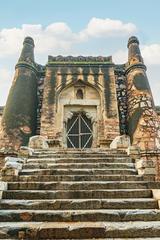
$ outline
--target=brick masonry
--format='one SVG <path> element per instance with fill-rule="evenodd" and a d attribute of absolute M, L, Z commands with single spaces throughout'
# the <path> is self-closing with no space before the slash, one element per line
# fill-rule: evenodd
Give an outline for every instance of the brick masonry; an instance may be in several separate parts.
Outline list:
<path fill-rule="evenodd" d="M 34 42 L 31 37 L 25 38 L 23 48 L 18 62 L 16 66 L 16 70 L 13 82 L 3 114 L 0 135 L 0 147 L 8 147 L 17 149 L 22 145 L 27 145 L 30 136 L 37 135 L 41 135 L 51 140 L 59 141 L 61 147 L 67 147 L 66 142 L 66 128 L 67 122 L 73 112 L 79 111 L 84 112 L 91 120 L 93 127 L 93 147 L 100 147 L 103 141 L 104 147 L 117 136 L 125 134 L 130 136 L 132 145 L 138 146 L 143 150 L 151 150 L 155 149 L 160 145 L 159 140 L 159 118 L 157 114 L 146 74 L 146 69 L 140 52 L 138 39 L 135 37 L 131 37 L 128 42 L 128 62 L 120 65 L 112 63 L 112 57 L 85 57 L 81 56 L 77 57 L 49 56 L 47 64 L 43 66 L 35 63 L 34 56 Z M 82 99 L 77 99 L 77 91 L 80 89 L 83 95 Z"/>

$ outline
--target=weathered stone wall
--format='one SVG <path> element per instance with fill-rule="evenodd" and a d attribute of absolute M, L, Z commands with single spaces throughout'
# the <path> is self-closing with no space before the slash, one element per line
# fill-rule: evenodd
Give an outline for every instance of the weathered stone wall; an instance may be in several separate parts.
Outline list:
<path fill-rule="evenodd" d="M 0 115 L 0 124 L 1 126 L 2 115 Z"/>
<path fill-rule="evenodd" d="M 159 122 L 159 126 L 160 124 L 160 106 L 156 106 L 156 112 L 158 116 Z"/>
<path fill-rule="evenodd" d="M 36 135 L 40 135 L 41 123 L 41 119 L 42 105 L 43 99 L 44 85 L 45 69 L 46 68 L 40 65 L 38 66 L 39 68 L 39 76 L 37 84 L 37 121 L 36 126 L 37 124 L 36 131 Z"/>
<path fill-rule="evenodd" d="M 137 39 L 134 37 L 129 40 L 129 55 L 128 66 L 126 70 L 127 80 L 127 91 L 128 111 L 128 115 L 127 119 L 128 125 L 128 133 L 131 138 L 131 144 L 138 146 L 143 150 L 148 149 L 153 149 L 157 148 L 157 142 L 159 142 L 159 126 L 157 113 L 156 113 L 152 95 L 147 77 L 145 72 L 146 68 L 144 64 L 143 65 L 143 60 L 140 54 L 139 43 Z"/>
<path fill-rule="evenodd" d="M 1 127 L 0 132 L 0 148 L 4 147 L 16 149 L 16 150 L 22 145 L 27 145 L 30 136 L 35 135 L 36 131 L 36 126 L 37 104 L 37 81 L 38 75 L 35 62 L 34 64 L 34 55 L 33 51 L 34 45 L 33 39 L 27 37 L 24 41 L 22 52 L 17 65 L 16 66 L 15 76 L 14 77 L 7 101 L 3 114 Z"/>
<path fill-rule="evenodd" d="M 93 143 L 93 147 L 98 147 L 112 141 L 116 136 L 129 134 L 132 144 L 140 146 L 140 148 L 145 150 L 154 149 L 160 146 L 160 118 L 155 109 L 152 95 L 146 74 L 146 69 L 140 52 L 138 39 L 135 36 L 130 38 L 128 44 L 128 61 L 126 64 L 118 65 L 113 64 L 111 57 L 85 57 L 81 56 L 77 57 L 68 56 L 68 57 L 59 56 L 55 57 L 49 56 L 48 63 L 44 66 L 36 64 L 34 60 L 34 43 L 32 37 L 25 38 L 23 48 L 17 65 L 14 79 L 3 115 L 0 130 L 0 147 L 12 147 L 18 149 L 22 144 L 27 145 L 29 137 L 35 135 L 41 135 L 51 140 L 57 140 L 61 142 L 61 146 L 66 147 L 66 139 L 65 132 L 68 115 L 73 111 L 83 111 L 92 119 L 94 139 Z M 78 97 L 77 93 L 80 88 L 82 97 Z"/>
<path fill-rule="evenodd" d="M 117 97 L 118 105 L 119 117 L 119 121 L 120 133 L 121 135 L 126 134 L 128 133 L 127 128 L 127 113 L 128 109 L 127 96 L 127 83 L 125 73 L 125 66 L 123 65 L 119 65 L 121 66 L 117 66 L 115 70 L 116 80 L 116 85 Z"/>
<path fill-rule="evenodd" d="M 96 120 L 97 129 L 96 131 L 98 135 L 96 139 L 100 140 L 101 139 L 114 139 L 115 136 L 119 135 L 119 125 L 117 103 L 114 69 L 111 62 L 108 66 L 101 64 L 102 65 L 93 62 L 89 65 L 88 63 L 84 64 L 80 62 L 78 64 L 74 63 L 68 64 L 66 60 L 66 62 L 62 64 L 54 62 L 49 62 L 47 66 L 46 72 L 46 76 L 44 80 L 44 89 L 42 110 L 41 123 L 41 135 L 52 139 L 57 138 L 64 142 L 64 133 L 65 129 L 64 122 L 64 110 L 66 106 L 70 106 L 67 111 L 72 111 L 72 107 L 74 110 L 74 106 L 79 106 L 80 110 L 87 111 L 87 107 L 97 107 L 97 116 Z M 76 99 L 76 93 L 78 89 L 81 89 L 83 93 L 83 99 Z"/>
<path fill-rule="evenodd" d="M 145 85 L 141 87 L 136 85 L 136 78 L 140 77 L 141 79 L 146 78 L 144 71 L 141 69 L 135 69 L 129 73 L 128 76 L 128 89 L 127 93 L 128 99 L 128 132 L 131 137 L 132 143 L 136 145 L 138 145 L 143 149 L 152 149 L 156 148 L 156 139 L 158 139 L 158 133 L 159 129 L 158 120 L 157 114 L 154 109 L 154 105 L 152 97 L 150 90 L 145 87 Z"/>
<path fill-rule="evenodd" d="M 56 107 L 55 100 L 55 81 L 56 83 L 55 74 L 57 68 L 47 67 L 44 82 L 44 86 L 43 99 L 41 115 L 41 124 L 40 135 L 41 135 L 48 138 L 49 139 L 55 138 L 56 133 L 55 130 L 55 126 L 54 122 L 55 118 L 55 105 Z"/>
<path fill-rule="evenodd" d="M 5 158 L 9 156 L 16 157 L 18 156 L 18 153 L 14 152 L 6 152 L 1 150 L 0 153 L 0 179 L 1 177 L 1 169 L 4 167 L 5 163 Z"/>
<path fill-rule="evenodd" d="M 0 146 L 3 147 L 7 146 L 8 147 L 18 149 L 20 145 L 26 145 L 28 142 L 30 136 L 35 135 L 36 127 L 36 116 L 37 106 L 36 95 L 37 79 L 35 73 L 29 69 L 23 67 L 21 68 L 17 68 L 16 71 L 15 76 L 8 98 L 5 109 L 4 110 L 0 132 L 1 141 L 0 142 Z"/>
<path fill-rule="evenodd" d="M 156 165 L 155 163 L 156 169 L 156 181 L 160 181 L 160 152 L 154 157 L 155 161 Z"/>
<path fill-rule="evenodd" d="M 140 156 L 141 160 L 144 160 L 146 164 L 145 163 L 144 168 L 146 167 L 148 168 L 146 172 L 146 174 L 150 175 L 154 175 L 156 181 L 160 181 L 160 149 L 156 149 L 158 150 L 153 150 L 141 151 Z"/>

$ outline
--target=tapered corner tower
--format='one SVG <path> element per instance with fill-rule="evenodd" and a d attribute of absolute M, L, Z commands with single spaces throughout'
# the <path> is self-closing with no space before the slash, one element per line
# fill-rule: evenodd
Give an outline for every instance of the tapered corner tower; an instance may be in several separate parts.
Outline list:
<path fill-rule="evenodd" d="M 139 40 L 134 36 L 129 38 L 128 45 L 128 60 L 126 72 L 127 80 L 127 87 L 128 109 L 128 120 L 127 118 L 128 126 L 128 133 L 130 136 L 132 145 L 138 146 L 143 150 L 151 150 L 155 149 L 158 141 L 159 141 L 158 132 L 159 127 L 157 114 L 155 108 L 153 99 L 146 72 L 146 67 L 144 64 L 141 54 L 139 46 Z"/>
<path fill-rule="evenodd" d="M 132 145 L 138 146 L 143 150 L 154 150 L 160 144 L 159 137 L 159 122 L 148 80 L 146 74 L 146 66 L 144 65 L 139 46 L 139 40 L 135 37 L 131 37 L 128 42 L 128 60 L 126 64 L 113 64 L 111 55 L 107 57 L 101 56 L 69 56 L 65 57 L 61 56 L 49 56 L 47 64 L 43 66 L 34 62 L 34 42 L 32 38 L 26 37 L 23 44 L 23 48 L 17 64 L 15 74 L 6 105 L 3 114 L 0 130 L 0 147 L 11 148 L 18 150 L 21 145 L 27 145 L 30 137 L 34 135 L 39 135 L 46 138 L 51 147 L 76 148 L 108 148 L 113 140 L 117 137 L 128 134 L 130 137 Z"/>
<path fill-rule="evenodd" d="M 17 64 L 15 68 L 15 74 L 10 91 L 8 97 L 6 105 L 3 113 L 2 120 L 0 136 L 0 147 L 6 147 L 6 146 L 10 148 L 17 149 L 22 145 L 26 145 L 30 136 L 35 135 L 36 125 L 37 101 L 37 76 L 36 65 L 34 61 L 34 40 L 30 37 L 25 37 L 23 44 L 23 48 L 19 59 Z"/>

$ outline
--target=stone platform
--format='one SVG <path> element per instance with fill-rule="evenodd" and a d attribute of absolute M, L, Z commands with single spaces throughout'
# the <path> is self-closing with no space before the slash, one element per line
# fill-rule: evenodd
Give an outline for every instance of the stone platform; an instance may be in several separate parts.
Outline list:
<path fill-rule="evenodd" d="M 160 211 L 158 205 L 158 200 L 154 199 L 152 189 L 160 189 L 160 182 L 154 182 L 155 177 L 151 175 L 142 176 L 138 174 L 135 165 L 135 161 L 123 151 L 114 150 L 84 151 L 56 150 L 49 149 L 47 150 L 36 150 L 29 158 L 24 160 L 22 168 L 17 175 L 3 175 L 1 180 L 5 188 L 1 192 L 0 209 L 0 239 L 87 239 L 95 239 L 99 240 L 110 239 L 160 239 Z"/>

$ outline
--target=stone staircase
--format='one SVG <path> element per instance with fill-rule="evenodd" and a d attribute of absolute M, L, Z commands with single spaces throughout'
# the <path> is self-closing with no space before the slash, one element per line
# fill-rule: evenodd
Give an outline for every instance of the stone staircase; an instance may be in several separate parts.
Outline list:
<path fill-rule="evenodd" d="M 160 211 L 158 208 L 158 202 L 152 196 L 152 189 L 160 188 L 160 182 L 154 182 L 154 176 L 139 176 L 136 171 L 134 161 L 127 156 L 123 151 L 108 150 L 99 152 L 86 150 L 84 151 L 64 151 L 60 150 L 56 152 L 53 150 L 44 151 L 40 150 L 34 153 L 34 155 L 27 160 L 18 176 L 5 176 L 1 179 L 8 182 L 8 190 L 2 192 L 2 200 L 0 200 L 0 239 L 82 239 L 95 239 L 99 240 L 110 239 L 160 239 Z"/>

